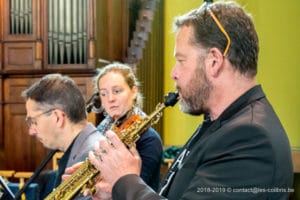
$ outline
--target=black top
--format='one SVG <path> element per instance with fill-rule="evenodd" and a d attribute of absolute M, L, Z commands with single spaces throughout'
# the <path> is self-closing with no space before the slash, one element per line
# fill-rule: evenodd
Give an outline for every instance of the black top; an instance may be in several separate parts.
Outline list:
<path fill-rule="evenodd" d="M 179 165 L 169 180 L 170 184 L 163 191 L 163 197 L 152 191 L 147 186 L 137 175 L 128 175 L 119 179 L 114 186 L 112 194 L 114 199 L 125 199 L 130 200 L 149 199 L 153 200 L 166 198 L 171 200 L 186 199 L 192 200 L 211 199 L 215 200 L 230 199 L 288 199 L 289 195 L 288 190 L 292 188 L 293 178 L 292 162 L 289 141 L 282 125 L 259 84 L 246 92 L 234 102 L 221 114 L 219 118 L 209 123 L 203 132 L 200 127 L 182 150 L 182 154 L 174 161 L 174 164 L 167 173 L 168 178 L 174 165 Z M 167 184 L 166 179 L 163 183 L 162 188 Z"/>

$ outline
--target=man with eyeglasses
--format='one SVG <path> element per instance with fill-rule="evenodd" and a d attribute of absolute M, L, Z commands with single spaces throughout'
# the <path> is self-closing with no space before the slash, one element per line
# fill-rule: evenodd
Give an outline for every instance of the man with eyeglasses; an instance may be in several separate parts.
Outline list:
<path fill-rule="evenodd" d="M 26 122 L 29 128 L 29 134 L 36 137 L 46 148 L 63 151 L 64 153 L 59 162 L 59 167 L 54 186 L 55 189 L 62 181 L 61 177 L 66 168 L 86 159 L 89 151 L 93 149 L 94 144 L 97 139 L 103 137 L 93 124 L 88 122 L 85 107 L 85 101 L 83 95 L 74 81 L 67 76 L 64 76 L 60 74 L 50 74 L 43 77 L 21 93 L 26 102 L 26 112 L 27 110 Z"/>
<path fill-rule="evenodd" d="M 175 55 L 176 63 L 172 71 L 171 75 L 176 84 L 180 99 L 180 107 L 183 112 L 193 115 L 205 114 L 205 119 L 189 140 L 184 146 L 163 180 L 159 194 L 150 189 L 139 177 L 141 161 L 135 147 L 127 149 L 111 130 L 106 134 L 108 139 L 100 139 L 94 150 L 89 156 L 90 160 L 101 172 L 102 178 L 96 185 L 96 192 L 94 196 L 95 200 L 108 183 L 112 186 L 112 199 L 130 199 L 134 200 L 143 199 L 169 199 L 173 200 L 184 199 L 189 200 L 214 199 L 218 200 L 225 199 L 288 199 L 290 190 L 292 191 L 293 176 L 291 154 L 288 137 L 275 112 L 266 97 L 260 85 L 256 83 L 257 64 L 259 47 L 258 39 L 251 16 L 241 6 L 234 2 L 215 2 L 207 1 L 201 7 L 175 19 L 174 28 L 176 35 Z M 96 155 L 101 154 L 101 159 Z"/>

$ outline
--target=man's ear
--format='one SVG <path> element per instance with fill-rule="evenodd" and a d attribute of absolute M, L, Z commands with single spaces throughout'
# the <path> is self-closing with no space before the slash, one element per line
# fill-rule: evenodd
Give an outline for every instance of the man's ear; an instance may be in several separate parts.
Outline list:
<path fill-rule="evenodd" d="M 66 115 L 62 110 L 56 109 L 53 111 L 54 117 L 55 122 L 58 127 L 62 127 L 64 124 L 66 119 Z"/>
<path fill-rule="evenodd" d="M 206 69 L 209 74 L 213 77 L 217 77 L 223 69 L 223 65 L 224 59 L 222 52 L 217 48 L 216 49 L 215 47 L 210 49 L 206 59 L 205 61 L 206 63 L 207 69 Z"/>

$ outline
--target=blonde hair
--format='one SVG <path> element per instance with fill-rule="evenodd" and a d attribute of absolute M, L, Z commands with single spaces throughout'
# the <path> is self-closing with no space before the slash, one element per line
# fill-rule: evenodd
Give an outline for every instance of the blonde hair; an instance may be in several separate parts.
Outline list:
<path fill-rule="evenodd" d="M 137 87 L 138 88 L 138 92 L 137 97 L 135 101 L 134 105 L 140 108 L 142 108 L 143 104 L 143 97 L 139 89 L 140 83 L 137 79 L 133 70 L 131 67 L 125 64 L 119 63 L 113 63 L 107 65 L 102 68 L 98 68 L 97 70 L 97 74 L 94 79 L 95 92 L 98 92 L 99 90 L 99 80 L 105 75 L 110 72 L 113 72 L 121 74 L 124 77 L 125 81 L 132 90 L 133 87 Z"/>

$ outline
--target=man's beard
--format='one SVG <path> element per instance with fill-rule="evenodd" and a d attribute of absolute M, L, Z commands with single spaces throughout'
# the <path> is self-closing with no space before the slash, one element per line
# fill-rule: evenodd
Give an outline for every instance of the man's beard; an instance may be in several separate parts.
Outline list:
<path fill-rule="evenodd" d="M 180 102 L 180 109 L 185 113 L 187 113 L 193 115 L 200 115 L 208 112 L 208 110 L 205 106 L 205 104 L 210 95 L 210 93 L 213 87 L 211 83 L 208 79 L 205 72 L 204 68 L 204 64 L 202 64 L 202 65 L 198 67 L 188 85 L 186 89 L 182 90 L 179 86 L 178 91 L 181 93 L 182 99 Z"/>

